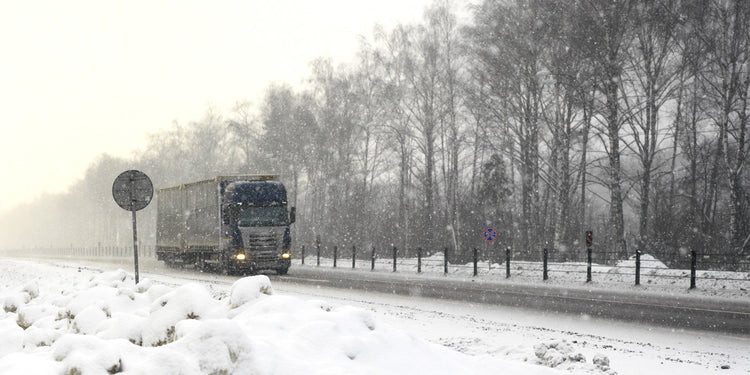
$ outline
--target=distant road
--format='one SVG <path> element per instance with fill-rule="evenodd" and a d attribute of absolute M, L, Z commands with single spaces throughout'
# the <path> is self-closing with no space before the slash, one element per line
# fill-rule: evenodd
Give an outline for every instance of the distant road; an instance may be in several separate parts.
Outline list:
<path fill-rule="evenodd" d="M 409 275 L 378 272 L 366 272 L 341 269 L 320 269 L 296 266 L 292 268 L 286 276 L 278 277 L 271 275 L 272 279 L 284 282 L 407 295 L 529 308 L 572 314 L 654 324 L 668 327 L 726 332 L 746 335 L 750 334 L 750 301 L 739 301 L 722 298 L 659 294 L 646 292 L 611 291 L 573 287 L 503 283 L 470 279 L 445 278 L 433 276 Z"/>

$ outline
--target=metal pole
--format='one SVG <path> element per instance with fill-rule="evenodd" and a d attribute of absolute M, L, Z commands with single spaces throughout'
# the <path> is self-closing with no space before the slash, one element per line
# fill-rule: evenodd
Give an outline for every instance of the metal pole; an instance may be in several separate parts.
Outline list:
<path fill-rule="evenodd" d="M 320 244 L 319 242 L 316 246 L 317 250 L 317 266 L 320 266 Z"/>
<path fill-rule="evenodd" d="M 544 248 L 543 251 L 543 280 L 548 280 L 548 249 Z"/>
<path fill-rule="evenodd" d="M 473 264 L 474 268 L 473 272 L 473 276 L 477 276 L 478 274 L 478 251 L 476 247 L 474 248 L 473 249 Z"/>
<path fill-rule="evenodd" d="M 395 246 L 393 246 L 393 272 L 396 272 L 397 268 L 397 247 Z"/>
<path fill-rule="evenodd" d="M 690 289 L 695 289 L 696 287 L 696 272 L 697 258 L 697 254 L 695 250 L 691 250 L 691 266 Z"/>
<path fill-rule="evenodd" d="M 304 265 L 305 263 L 305 246 L 303 245 L 301 249 L 301 264 Z"/>
<path fill-rule="evenodd" d="M 448 275 L 448 247 L 445 247 L 444 250 L 444 274 Z"/>
<path fill-rule="evenodd" d="M 371 260 L 371 271 L 373 271 L 375 267 L 375 262 L 376 258 L 375 249 L 373 245 L 372 249 Z"/>
<path fill-rule="evenodd" d="M 333 251 L 333 267 L 336 268 L 337 266 L 337 246 L 334 246 Z"/>
<path fill-rule="evenodd" d="M 592 249 L 591 247 L 587 247 L 587 281 L 585 282 L 591 282 L 592 280 Z"/>
<path fill-rule="evenodd" d="M 641 261 L 640 259 L 641 253 L 640 249 L 636 250 L 636 254 L 635 273 L 635 285 L 640 285 L 640 277 Z"/>
<path fill-rule="evenodd" d="M 133 232 L 134 254 L 135 277 L 135 283 L 138 284 L 139 282 L 138 247 L 137 244 L 137 232 L 136 211 L 133 209 L 132 214 Z"/>
<path fill-rule="evenodd" d="M 422 272 L 422 248 L 420 247 L 419 246 L 417 250 L 418 260 L 418 267 L 417 272 L 420 273 Z"/>
<path fill-rule="evenodd" d="M 354 244 L 352 247 L 352 269 L 355 269 L 356 257 L 356 247 Z"/>
<path fill-rule="evenodd" d="M 510 262 L 510 251 L 511 251 L 510 247 L 507 247 L 506 250 L 506 278 L 510 278 L 510 267 L 511 269 Z"/>

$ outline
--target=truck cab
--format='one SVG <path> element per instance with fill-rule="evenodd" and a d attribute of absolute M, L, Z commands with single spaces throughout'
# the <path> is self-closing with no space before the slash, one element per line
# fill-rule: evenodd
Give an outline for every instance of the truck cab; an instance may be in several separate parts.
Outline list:
<path fill-rule="evenodd" d="M 222 187 L 222 229 L 223 238 L 220 250 L 230 271 L 240 272 L 272 269 L 281 274 L 287 273 L 291 260 L 290 250 L 291 246 L 290 226 L 295 220 L 295 207 L 288 210 L 286 189 L 281 182 L 263 179 L 259 180 L 225 182 Z"/>

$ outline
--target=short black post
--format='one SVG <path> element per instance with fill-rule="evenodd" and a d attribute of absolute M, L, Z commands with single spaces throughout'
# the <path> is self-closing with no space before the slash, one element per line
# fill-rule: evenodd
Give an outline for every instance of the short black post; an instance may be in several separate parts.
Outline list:
<path fill-rule="evenodd" d="M 352 269 L 355 269 L 356 261 L 356 247 L 354 244 L 352 247 Z"/>
<path fill-rule="evenodd" d="M 635 285 L 640 285 L 640 278 L 641 262 L 640 258 L 641 254 L 641 252 L 638 248 L 636 251 L 635 273 Z"/>
<path fill-rule="evenodd" d="M 422 248 L 418 246 L 417 251 L 418 262 L 417 267 L 417 272 L 420 273 L 422 272 Z"/>
<path fill-rule="evenodd" d="M 319 243 L 316 245 L 317 249 L 317 266 L 320 266 L 320 255 L 321 257 L 320 251 L 321 251 L 320 247 L 320 243 Z"/>
<path fill-rule="evenodd" d="M 393 246 L 393 272 L 396 272 L 397 270 L 397 247 L 395 246 Z"/>
<path fill-rule="evenodd" d="M 691 252 L 691 269 L 690 284 L 690 288 L 688 289 L 695 289 L 696 287 L 696 273 L 697 257 L 697 253 L 694 249 Z"/>
<path fill-rule="evenodd" d="M 444 250 L 444 274 L 448 275 L 448 247 L 445 247 Z"/>
<path fill-rule="evenodd" d="M 591 247 L 587 247 L 587 278 L 586 282 L 591 282 L 592 280 L 592 249 Z"/>
<path fill-rule="evenodd" d="M 375 248 L 373 247 L 372 246 L 371 261 L 371 271 L 374 270 L 375 266 L 375 262 L 376 258 Z"/>
<path fill-rule="evenodd" d="M 544 247 L 543 252 L 543 280 L 548 280 L 548 249 Z"/>
<path fill-rule="evenodd" d="M 477 248 L 473 248 L 473 264 L 474 268 L 473 272 L 473 276 L 477 276 L 478 274 L 478 252 Z"/>
<path fill-rule="evenodd" d="M 333 251 L 333 268 L 336 268 L 337 266 L 337 246 L 334 246 Z"/>
<path fill-rule="evenodd" d="M 301 264 L 304 265 L 305 263 L 305 248 L 304 244 L 301 248 Z"/>
<path fill-rule="evenodd" d="M 510 273 L 510 254 L 511 250 L 510 247 L 507 247 L 506 250 L 506 278 L 510 278 L 511 274 Z"/>

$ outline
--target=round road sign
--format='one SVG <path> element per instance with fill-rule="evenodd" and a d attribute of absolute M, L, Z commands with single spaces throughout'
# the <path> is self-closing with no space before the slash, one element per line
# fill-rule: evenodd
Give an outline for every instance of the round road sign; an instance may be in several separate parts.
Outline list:
<path fill-rule="evenodd" d="M 486 227 L 483 232 L 483 236 L 486 242 L 494 242 L 492 241 L 496 240 L 498 234 L 497 230 L 493 227 Z"/>
<path fill-rule="evenodd" d="M 115 180 L 112 187 L 112 192 L 115 202 L 122 208 L 129 211 L 137 211 L 146 207 L 151 201 L 153 197 L 153 186 L 149 177 L 145 174 L 137 170 L 129 170 L 120 174 Z"/>

